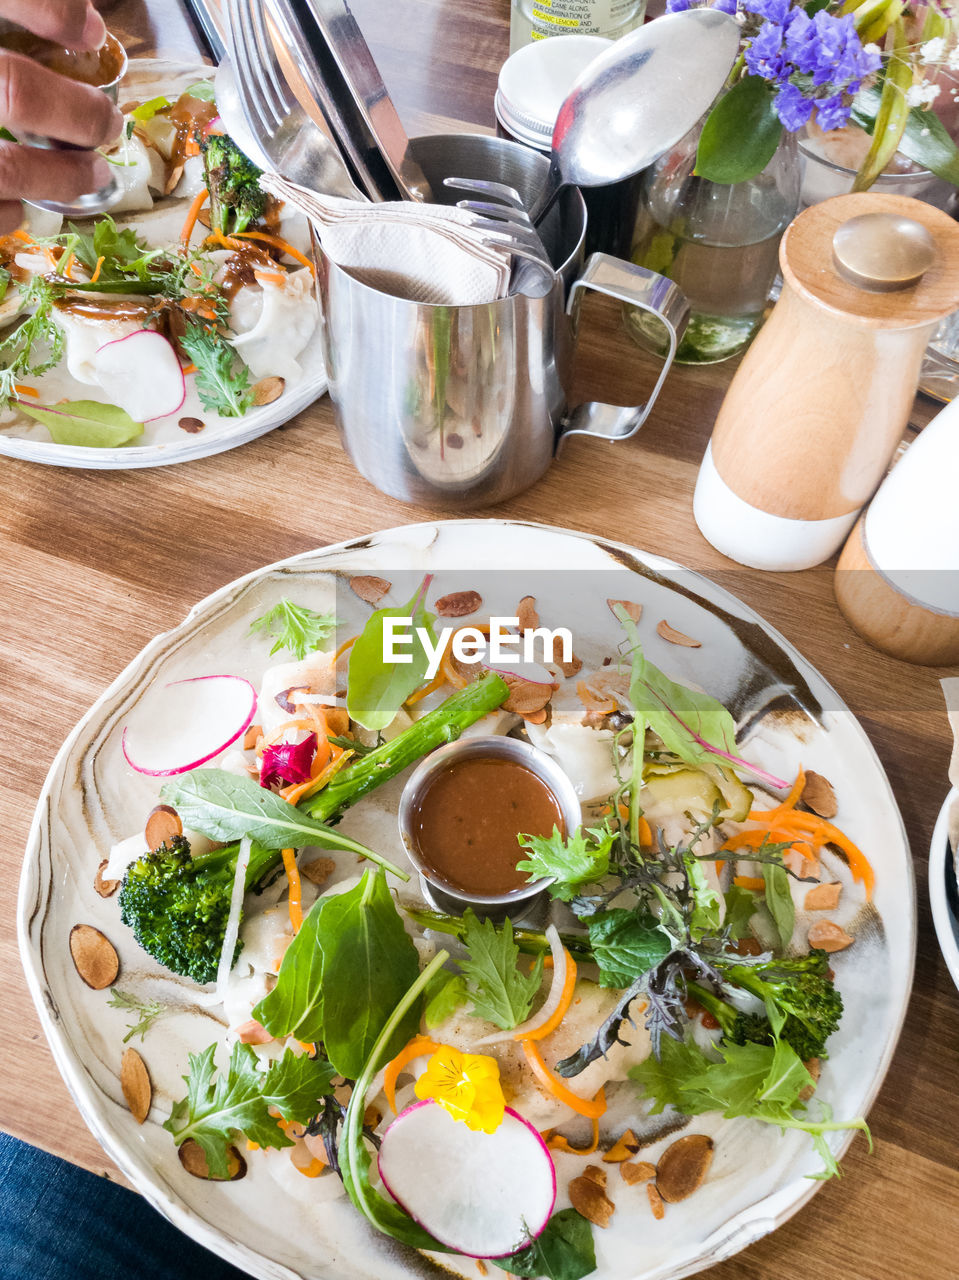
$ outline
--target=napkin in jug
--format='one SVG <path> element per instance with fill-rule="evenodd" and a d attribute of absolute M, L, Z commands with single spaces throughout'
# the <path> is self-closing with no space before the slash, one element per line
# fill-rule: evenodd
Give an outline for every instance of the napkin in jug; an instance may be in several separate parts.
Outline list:
<path fill-rule="evenodd" d="M 304 213 L 311 221 L 325 254 L 353 277 L 381 291 L 411 301 L 453 306 L 485 304 L 506 296 L 509 287 L 511 259 L 508 237 L 475 228 L 476 215 L 456 207 L 403 201 L 374 203 L 318 194 L 272 173 L 261 177 L 261 187 Z"/>

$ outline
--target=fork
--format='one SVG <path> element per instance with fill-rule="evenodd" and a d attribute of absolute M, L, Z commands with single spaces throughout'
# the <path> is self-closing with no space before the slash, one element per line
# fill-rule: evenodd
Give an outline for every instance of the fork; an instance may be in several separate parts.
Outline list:
<path fill-rule="evenodd" d="M 457 201 L 457 207 L 465 209 L 483 218 L 497 221 L 504 233 L 512 236 L 517 243 L 537 252 L 538 262 L 552 271 L 552 264 L 538 229 L 528 214 L 523 199 L 514 187 L 497 181 L 456 177 L 447 177 L 442 184 L 448 188 L 467 191 L 488 198 L 484 200 L 466 199 Z"/>

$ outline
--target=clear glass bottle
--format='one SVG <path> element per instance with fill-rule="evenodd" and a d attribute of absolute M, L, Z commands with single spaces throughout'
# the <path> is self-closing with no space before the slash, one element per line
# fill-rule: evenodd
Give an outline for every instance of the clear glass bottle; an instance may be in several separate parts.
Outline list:
<path fill-rule="evenodd" d="M 754 178 L 735 184 L 717 184 L 693 174 L 701 123 L 647 170 L 641 186 L 633 260 L 674 280 L 688 296 L 692 311 L 690 322 L 675 359 L 683 363 L 712 363 L 724 360 L 744 349 L 761 325 L 778 268 L 778 248 L 782 233 L 798 211 L 800 179 L 794 135 L 784 131 L 782 143 L 767 167 Z M 633 311 L 626 321 L 639 340 L 647 342 L 642 314 Z"/>
<path fill-rule="evenodd" d="M 617 38 L 641 25 L 645 16 L 646 0 L 511 0 L 510 53 L 536 40 L 567 34 L 586 34 Z"/>

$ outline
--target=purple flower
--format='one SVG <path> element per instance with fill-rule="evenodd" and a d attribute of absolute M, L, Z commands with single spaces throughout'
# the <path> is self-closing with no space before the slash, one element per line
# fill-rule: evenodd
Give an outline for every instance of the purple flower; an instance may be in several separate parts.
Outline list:
<path fill-rule="evenodd" d="M 692 0 L 667 0 L 666 9 L 666 13 L 684 12 L 692 7 Z"/>
<path fill-rule="evenodd" d="M 766 20 L 744 54 L 746 67 L 750 74 L 772 81 L 778 81 L 785 78 L 791 70 L 787 65 L 782 52 L 784 31 L 782 27 Z"/>
<path fill-rule="evenodd" d="M 822 99 L 816 101 L 817 123 L 820 129 L 827 131 L 843 127 L 847 122 L 851 113 L 851 107 L 840 92 L 830 97 Z"/>
<path fill-rule="evenodd" d="M 744 0 L 744 7 L 747 11 L 755 13 L 779 25 L 784 24 L 792 8 L 792 0 Z"/>
<path fill-rule="evenodd" d="M 312 733 L 300 743 L 282 743 L 268 747 L 264 750 L 260 766 L 260 785 L 266 788 L 277 782 L 293 785 L 299 784 L 309 779 L 313 759 L 316 753 L 317 743 L 317 734 Z"/>
<path fill-rule="evenodd" d="M 736 15 L 738 6 L 737 0 L 713 0 L 710 7 L 712 8 L 731 15 Z"/>
<path fill-rule="evenodd" d="M 780 89 L 774 102 L 775 109 L 784 127 L 791 132 L 796 132 L 809 120 L 815 104 L 813 100 L 804 96 L 798 88 L 790 83 L 784 83 Z"/>

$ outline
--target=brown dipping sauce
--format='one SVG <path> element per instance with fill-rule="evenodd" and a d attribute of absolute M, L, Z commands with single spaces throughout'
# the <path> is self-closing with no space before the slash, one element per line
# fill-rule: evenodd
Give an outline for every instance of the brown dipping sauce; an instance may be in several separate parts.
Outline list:
<path fill-rule="evenodd" d="M 516 869 L 516 862 L 528 856 L 516 839 L 521 832 L 548 837 L 555 826 L 566 835 L 562 809 L 549 787 L 530 769 L 516 761 L 498 757 L 466 756 L 436 773 L 426 785 L 410 821 L 410 831 L 421 861 L 454 889 L 474 895 L 501 895 L 529 884 L 529 875 Z"/>
<path fill-rule="evenodd" d="M 26 56 L 55 72 L 72 80 L 98 87 L 113 84 L 122 73 L 126 56 L 122 46 L 110 33 L 100 50 L 89 52 L 68 49 L 26 31 L 15 30 L 0 34 L 0 47 Z"/>

